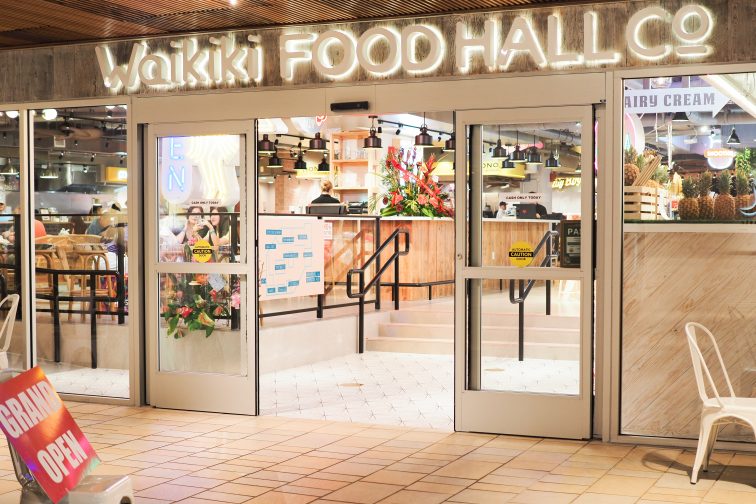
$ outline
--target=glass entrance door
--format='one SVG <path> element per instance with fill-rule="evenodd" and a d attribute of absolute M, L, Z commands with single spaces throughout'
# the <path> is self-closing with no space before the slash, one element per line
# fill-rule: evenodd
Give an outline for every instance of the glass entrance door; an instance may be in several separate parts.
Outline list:
<path fill-rule="evenodd" d="M 247 243 L 251 235 L 246 209 L 254 207 L 254 190 L 247 193 L 248 179 L 255 174 L 248 166 L 248 153 L 252 152 L 253 127 L 250 123 L 228 123 L 215 127 L 204 125 L 158 125 L 149 127 L 149 157 L 146 176 L 148 237 L 147 252 L 147 312 L 149 404 L 160 407 L 255 415 L 255 375 L 254 316 L 257 304 L 254 276 L 254 248 Z"/>
<path fill-rule="evenodd" d="M 456 119 L 457 137 L 467 139 L 456 153 L 455 396 L 455 430 L 567 438 L 588 438 L 591 432 L 593 268 L 592 263 L 592 239 L 594 210 L 593 115 L 591 106 L 459 112 Z"/>

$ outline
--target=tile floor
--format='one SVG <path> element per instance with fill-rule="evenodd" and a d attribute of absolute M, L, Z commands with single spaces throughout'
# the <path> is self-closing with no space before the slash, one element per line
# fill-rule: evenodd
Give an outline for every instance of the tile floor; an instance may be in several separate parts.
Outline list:
<path fill-rule="evenodd" d="M 694 453 L 687 450 L 585 442 L 442 432 L 431 430 L 273 417 L 252 417 L 75 403 L 68 405 L 103 461 L 94 473 L 131 476 L 139 504 L 165 504 L 176 501 L 185 504 L 340 504 L 419 504 L 449 502 L 474 504 L 499 503 L 538 504 L 617 504 L 692 503 L 731 504 L 756 502 L 756 454 L 716 451 L 710 470 L 696 486 L 689 485 L 688 472 Z M 19 494 L 8 455 L 0 456 L 0 504 L 18 503 Z"/>
<path fill-rule="evenodd" d="M 369 423 L 453 430 L 453 357 L 448 355 L 366 352 L 263 375 L 260 379 L 261 413 L 267 415 L 340 421 L 369 422 Z M 519 362 L 515 359 L 484 357 L 482 383 L 484 389 L 559 394 L 579 394 L 579 367 L 577 361 L 560 361 L 533 359 Z"/>
<path fill-rule="evenodd" d="M 63 363 L 41 362 L 40 364 L 45 373 L 57 391 L 61 393 L 106 397 L 129 398 L 129 370 L 123 369 L 92 368 L 71 366 Z"/>

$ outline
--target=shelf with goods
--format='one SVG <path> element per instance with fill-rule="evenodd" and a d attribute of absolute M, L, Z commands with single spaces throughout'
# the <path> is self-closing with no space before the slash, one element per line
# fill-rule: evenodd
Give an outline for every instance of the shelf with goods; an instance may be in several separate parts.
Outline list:
<path fill-rule="evenodd" d="M 368 130 L 332 132 L 330 146 L 331 180 L 334 186 L 334 192 L 340 195 L 340 199 L 345 202 L 369 201 L 372 195 L 377 192 L 375 172 L 378 161 L 379 152 L 363 149 L 363 141 L 370 133 Z"/>

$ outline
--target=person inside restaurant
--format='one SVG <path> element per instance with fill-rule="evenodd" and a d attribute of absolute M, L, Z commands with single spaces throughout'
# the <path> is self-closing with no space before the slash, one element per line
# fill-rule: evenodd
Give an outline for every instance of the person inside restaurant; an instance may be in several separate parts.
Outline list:
<path fill-rule="evenodd" d="M 331 191 L 333 190 L 333 184 L 328 180 L 326 180 L 321 183 L 321 195 L 314 199 L 311 203 L 314 204 L 337 204 L 341 203 L 339 200 L 331 195 Z"/>
<path fill-rule="evenodd" d="M 498 210 L 496 216 L 497 219 L 504 219 L 507 215 L 507 203 L 504 201 L 500 201 Z"/>
<path fill-rule="evenodd" d="M 179 243 L 195 242 L 200 239 L 204 239 L 210 234 L 211 226 L 209 222 L 204 218 L 203 209 L 199 206 L 189 206 L 187 209 L 187 214 L 185 226 L 176 236 Z"/>

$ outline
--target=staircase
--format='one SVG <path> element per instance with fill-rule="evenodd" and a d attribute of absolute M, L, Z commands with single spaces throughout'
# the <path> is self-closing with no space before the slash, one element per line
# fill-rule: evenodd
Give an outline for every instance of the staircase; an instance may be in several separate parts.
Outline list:
<path fill-rule="evenodd" d="M 390 322 L 379 324 L 378 337 L 370 338 L 366 340 L 366 350 L 371 351 L 434 354 L 452 354 L 454 350 L 454 337 L 453 312 L 445 310 L 410 309 L 391 312 Z M 579 360 L 580 321 L 578 317 L 574 317 L 537 314 L 526 314 L 525 323 L 525 357 L 532 359 L 565 360 Z M 518 313 L 484 313 L 482 322 L 483 356 L 509 357 L 517 359 L 518 349 Z"/>

